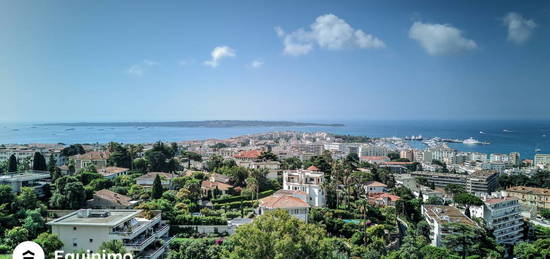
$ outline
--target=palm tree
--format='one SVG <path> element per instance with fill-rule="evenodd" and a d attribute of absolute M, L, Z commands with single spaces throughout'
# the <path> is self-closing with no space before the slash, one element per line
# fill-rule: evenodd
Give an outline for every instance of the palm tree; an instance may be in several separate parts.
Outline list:
<path fill-rule="evenodd" d="M 252 197 L 254 200 L 254 191 L 256 196 L 256 200 L 258 197 L 259 187 L 259 183 L 256 178 L 252 177 L 250 177 L 245 180 L 245 181 L 247 185 L 247 189 L 248 188 L 253 191 L 253 197 Z"/>
<path fill-rule="evenodd" d="M 133 170 L 133 162 L 137 155 L 139 153 L 143 151 L 143 145 L 141 144 L 136 144 L 138 145 L 133 144 L 129 144 L 127 148 L 130 159 L 130 169 Z"/>

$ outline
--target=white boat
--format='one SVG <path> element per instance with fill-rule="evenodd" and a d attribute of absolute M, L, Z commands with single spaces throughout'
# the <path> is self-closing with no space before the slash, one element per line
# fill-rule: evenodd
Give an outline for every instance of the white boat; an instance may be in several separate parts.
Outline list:
<path fill-rule="evenodd" d="M 537 152 L 541 152 L 541 149 L 539 148 L 537 148 L 533 151 Z"/>
<path fill-rule="evenodd" d="M 481 144 L 483 143 L 471 137 L 463 141 L 463 144 L 473 145 L 477 144 Z"/>
<path fill-rule="evenodd" d="M 482 131 L 478 132 L 481 134 L 488 134 Z"/>
<path fill-rule="evenodd" d="M 504 129 L 501 131 L 509 133 L 512 132 L 513 132 L 513 131 L 506 129 Z"/>

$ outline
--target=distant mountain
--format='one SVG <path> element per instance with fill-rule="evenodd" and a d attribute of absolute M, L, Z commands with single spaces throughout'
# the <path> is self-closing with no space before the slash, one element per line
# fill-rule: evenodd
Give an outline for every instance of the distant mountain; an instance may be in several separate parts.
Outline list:
<path fill-rule="evenodd" d="M 314 126 L 337 127 L 344 126 L 344 124 L 330 123 L 332 124 L 318 123 L 309 123 L 285 121 L 266 121 L 244 120 L 210 120 L 206 121 L 186 121 L 164 122 L 89 122 L 67 123 L 55 123 L 37 124 L 43 126 L 68 126 L 72 127 L 87 126 L 118 127 L 185 127 L 194 128 L 198 127 L 213 128 L 246 127 L 287 127 L 310 126 Z"/>

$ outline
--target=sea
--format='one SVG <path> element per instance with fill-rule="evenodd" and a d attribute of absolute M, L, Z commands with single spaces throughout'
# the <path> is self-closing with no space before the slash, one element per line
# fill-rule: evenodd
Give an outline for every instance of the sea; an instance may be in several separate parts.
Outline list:
<path fill-rule="evenodd" d="M 550 121 L 488 120 L 360 120 L 352 121 L 314 121 L 320 123 L 341 123 L 345 126 L 337 127 L 309 126 L 305 127 L 242 127 L 218 128 L 153 127 L 65 126 L 42 125 L 29 123 L 9 124 L 0 124 L 0 144 L 59 143 L 69 144 L 80 143 L 106 143 L 112 141 L 124 143 L 149 143 L 157 141 L 170 142 L 188 140 L 220 139 L 249 134 L 279 131 L 288 131 L 313 132 L 322 131 L 331 133 L 373 137 L 401 137 L 422 135 L 425 139 L 433 137 L 460 139 L 472 138 L 491 144 L 485 145 L 467 145 L 459 143 L 448 144 L 450 147 L 463 151 L 489 153 L 502 153 L 519 152 L 522 158 L 532 158 L 536 152 L 550 153 Z M 410 142 L 416 147 L 422 147 L 421 142 Z"/>

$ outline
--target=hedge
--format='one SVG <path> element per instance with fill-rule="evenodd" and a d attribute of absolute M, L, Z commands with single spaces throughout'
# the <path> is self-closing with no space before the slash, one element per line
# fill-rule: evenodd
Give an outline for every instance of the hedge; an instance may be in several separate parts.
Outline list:
<path fill-rule="evenodd" d="M 232 209 L 237 209 L 241 207 L 241 202 L 243 207 L 253 207 L 255 202 L 256 201 L 250 200 L 246 200 L 242 201 L 238 201 L 225 203 L 214 204 L 214 209 L 221 209 L 225 208 Z"/>
<path fill-rule="evenodd" d="M 196 216 L 185 214 L 184 215 L 180 215 L 176 216 L 175 220 L 170 224 L 177 225 L 227 225 L 227 219 L 223 217 L 205 216 Z"/>
<path fill-rule="evenodd" d="M 232 197 L 214 199 L 210 199 L 213 204 L 222 203 L 227 203 L 239 201 L 244 200 L 250 200 L 250 197 L 236 196 L 230 196 Z M 258 194 L 258 198 L 263 198 L 271 195 L 276 191 L 274 190 L 268 190 L 261 192 Z"/>

